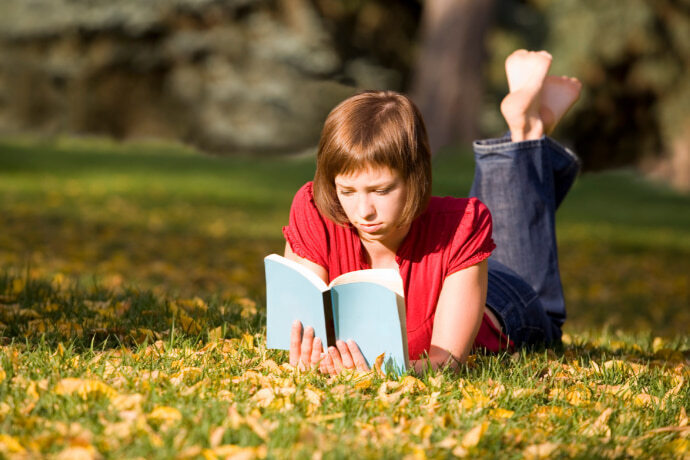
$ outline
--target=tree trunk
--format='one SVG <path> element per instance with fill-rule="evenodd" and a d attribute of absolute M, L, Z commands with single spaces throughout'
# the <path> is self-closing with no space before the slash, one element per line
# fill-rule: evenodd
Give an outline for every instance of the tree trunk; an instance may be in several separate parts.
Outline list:
<path fill-rule="evenodd" d="M 494 0 L 426 0 L 422 20 L 419 54 L 412 87 L 412 97 L 423 114 L 429 135 L 432 151 L 455 141 L 469 142 L 479 135 L 479 120 L 483 90 L 483 64 L 485 60 L 485 37 L 491 21 Z"/>
<path fill-rule="evenodd" d="M 686 192 L 690 192 L 690 120 L 687 121 L 685 129 L 672 141 L 670 162 L 671 166 L 671 184 L 675 189 Z"/>

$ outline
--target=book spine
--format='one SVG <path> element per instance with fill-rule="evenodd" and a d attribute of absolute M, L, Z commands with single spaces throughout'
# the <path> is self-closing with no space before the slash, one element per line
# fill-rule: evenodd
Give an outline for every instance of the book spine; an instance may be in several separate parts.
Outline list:
<path fill-rule="evenodd" d="M 323 292 L 323 298 L 324 314 L 326 329 L 326 343 L 324 348 L 331 346 L 335 346 L 335 328 L 333 311 L 332 298 L 330 290 Z"/>

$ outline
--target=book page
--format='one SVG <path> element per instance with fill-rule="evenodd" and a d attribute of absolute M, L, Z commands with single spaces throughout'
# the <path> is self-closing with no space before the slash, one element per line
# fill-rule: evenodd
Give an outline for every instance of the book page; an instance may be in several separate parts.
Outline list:
<path fill-rule="evenodd" d="M 265 257 L 267 322 L 267 348 L 289 349 L 292 322 L 298 320 L 302 322 L 303 326 L 313 326 L 316 336 L 320 338 L 324 344 L 329 344 L 329 328 L 333 330 L 332 310 L 327 286 L 317 275 L 299 264 L 277 255 Z M 328 302 L 324 306 L 324 297 Z"/>
<path fill-rule="evenodd" d="M 402 280 L 398 271 L 394 269 L 368 269 L 349 272 L 341 275 L 331 281 L 329 287 L 351 283 L 360 282 L 366 282 L 378 284 L 387 288 L 404 298 L 404 292 Z"/>
<path fill-rule="evenodd" d="M 301 274 L 317 288 L 323 292 L 327 291 L 329 288 L 321 278 L 308 268 L 298 263 L 277 254 L 271 254 L 264 259 L 279 263 L 291 268 Z"/>
<path fill-rule="evenodd" d="M 404 301 L 402 297 L 390 289 L 377 283 L 365 282 L 353 282 L 334 286 L 331 290 L 333 305 L 336 338 L 342 340 L 352 339 L 356 342 L 369 366 L 373 365 L 374 361 L 380 354 L 385 353 L 385 363 L 392 365 L 392 370 L 404 372 L 408 365 L 407 334 L 405 323 L 405 312 Z"/>

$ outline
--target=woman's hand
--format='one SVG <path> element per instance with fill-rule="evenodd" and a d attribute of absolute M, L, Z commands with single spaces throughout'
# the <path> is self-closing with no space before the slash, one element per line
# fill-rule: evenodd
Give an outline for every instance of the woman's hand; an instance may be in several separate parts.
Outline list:
<path fill-rule="evenodd" d="M 304 334 L 302 334 L 302 325 L 300 321 L 296 320 L 292 325 L 290 342 L 289 361 L 290 365 L 298 368 L 302 370 L 313 370 L 318 368 L 323 356 L 323 347 L 321 341 L 318 337 L 314 337 L 314 331 L 313 327 L 309 326 L 304 330 Z"/>
<path fill-rule="evenodd" d="M 365 372 L 369 370 L 365 360 L 356 343 L 352 340 L 344 341 L 338 340 L 335 346 L 329 347 L 328 351 L 324 352 L 322 343 L 318 337 L 314 337 L 314 328 L 308 325 L 302 334 L 302 325 L 300 321 L 296 321 L 292 324 L 290 346 L 290 364 L 303 370 L 318 370 L 323 373 L 331 375 L 336 375 L 346 369 L 357 369 Z"/>

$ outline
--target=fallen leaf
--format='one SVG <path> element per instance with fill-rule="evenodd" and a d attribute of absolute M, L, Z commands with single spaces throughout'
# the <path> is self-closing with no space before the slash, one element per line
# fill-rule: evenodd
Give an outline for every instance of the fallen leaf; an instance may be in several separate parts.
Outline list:
<path fill-rule="evenodd" d="M 514 411 L 509 410 L 500 408 L 495 408 L 497 409 L 491 409 L 489 412 L 489 417 L 494 418 L 506 419 L 510 418 L 514 415 Z"/>
<path fill-rule="evenodd" d="M 112 398 L 116 396 L 117 392 L 105 383 L 97 380 L 73 378 L 64 378 L 58 382 L 54 390 L 57 395 L 70 395 L 75 393 L 85 400 L 91 397 L 101 397 Z"/>
<path fill-rule="evenodd" d="M 523 455 L 526 460 L 533 460 L 549 458 L 551 457 L 551 454 L 559 448 L 559 444 L 547 442 L 545 443 L 529 445 L 523 451 Z"/>
<path fill-rule="evenodd" d="M 607 408 L 601 413 L 597 419 L 590 424 L 585 426 L 582 432 L 585 436 L 589 436 L 591 437 L 595 436 L 599 437 L 603 437 L 607 439 L 611 437 L 611 430 L 608 424 L 610 417 L 613 412 L 613 408 Z"/>
<path fill-rule="evenodd" d="M 156 406 L 147 416 L 148 419 L 155 421 L 159 423 L 171 423 L 176 422 L 182 419 L 182 415 L 178 409 L 172 407 L 166 406 Z"/>
<path fill-rule="evenodd" d="M 483 435 L 486 431 L 490 422 L 484 421 L 470 430 L 468 433 L 466 433 L 461 442 L 461 446 L 467 449 L 474 447 L 479 443 Z"/>
<path fill-rule="evenodd" d="M 24 448 L 17 439 L 9 435 L 4 434 L 0 433 L 0 452 L 4 451 L 11 453 L 22 453 L 26 452 Z"/>

